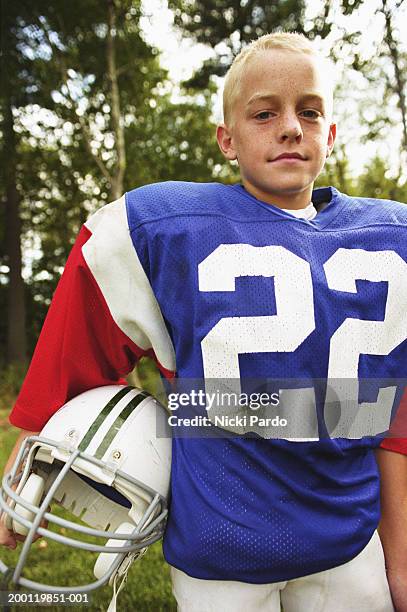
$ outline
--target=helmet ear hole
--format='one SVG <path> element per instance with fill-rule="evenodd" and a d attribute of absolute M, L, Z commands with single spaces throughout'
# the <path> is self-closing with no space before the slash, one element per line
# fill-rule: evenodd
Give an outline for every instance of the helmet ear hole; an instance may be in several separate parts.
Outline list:
<path fill-rule="evenodd" d="M 44 491 L 45 483 L 43 478 L 37 474 L 31 473 L 23 487 L 20 493 L 20 497 L 34 506 L 39 506 Z M 34 520 L 35 514 L 19 504 L 16 504 L 15 510 L 18 515 L 30 521 Z M 28 528 L 20 523 L 15 519 L 13 519 L 13 529 L 15 533 L 25 536 L 28 534 Z"/>

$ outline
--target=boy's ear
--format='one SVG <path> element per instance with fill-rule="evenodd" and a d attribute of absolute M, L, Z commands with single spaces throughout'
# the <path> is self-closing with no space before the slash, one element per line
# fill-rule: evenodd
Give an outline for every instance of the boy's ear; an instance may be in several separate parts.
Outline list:
<path fill-rule="evenodd" d="M 327 158 L 331 155 L 336 137 L 336 124 L 330 124 L 328 136 L 327 147 L 326 156 Z"/>
<path fill-rule="evenodd" d="M 218 144 L 221 151 L 225 158 L 231 161 L 237 159 L 237 154 L 235 150 L 233 145 L 233 141 L 231 131 L 225 124 L 221 124 L 217 126 L 216 135 Z"/>

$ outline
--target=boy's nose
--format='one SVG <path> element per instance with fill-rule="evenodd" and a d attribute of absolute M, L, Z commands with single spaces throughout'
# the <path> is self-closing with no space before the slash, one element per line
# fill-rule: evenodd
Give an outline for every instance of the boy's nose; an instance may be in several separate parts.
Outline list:
<path fill-rule="evenodd" d="M 301 140 L 302 136 L 302 130 L 300 122 L 296 115 L 289 115 L 282 118 L 280 126 L 280 130 L 279 138 L 281 141 L 290 140 L 296 141 Z"/>

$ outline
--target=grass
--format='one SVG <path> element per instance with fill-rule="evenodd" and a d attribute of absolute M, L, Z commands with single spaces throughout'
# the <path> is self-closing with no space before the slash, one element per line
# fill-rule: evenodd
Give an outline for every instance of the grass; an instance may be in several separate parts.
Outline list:
<path fill-rule="evenodd" d="M 169 567 L 163 558 L 160 541 L 150 548 L 140 561 L 133 564 L 129 572 L 126 586 L 119 594 L 117 602 L 118 612 L 145 612 L 176 611 L 176 604 L 171 592 Z M 97 554 L 63 546 L 49 539 L 42 538 L 32 546 L 24 576 L 37 581 L 61 585 L 82 584 L 93 581 L 93 567 Z M 2 396 L 0 403 L 0 470 L 1 474 L 19 431 L 8 424 L 7 417 L 11 398 Z M 107 586 L 92 592 L 90 606 L 74 606 L 78 610 L 85 610 L 90 612 L 107 610 L 113 590 Z M 14 566 L 18 558 L 18 551 L 22 548 L 20 543 L 16 552 L 0 547 L 0 559 L 9 566 Z M 54 612 L 63 612 L 67 608 L 60 606 L 13 606 L 10 610 L 46 610 Z M 53 511 L 61 516 L 70 517 L 63 510 L 53 507 Z M 61 529 L 54 525 L 51 529 Z"/>

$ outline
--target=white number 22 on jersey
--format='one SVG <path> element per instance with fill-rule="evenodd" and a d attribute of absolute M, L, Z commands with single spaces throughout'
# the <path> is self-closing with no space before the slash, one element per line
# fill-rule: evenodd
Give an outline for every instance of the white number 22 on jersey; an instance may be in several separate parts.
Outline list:
<path fill-rule="evenodd" d="M 282 246 L 269 246 L 257 247 L 246 244 L 223 244 L 216 248 L 198 267 L 199 290 L 203 292 L 234 292 L 236 278 L 257 276 L 274 277 L 275 297 L 277 314 L 268 316 L 223 317 L 206 335 L 201 344 L 205 379 L 240 379 L 238 354 L 265 352 L 293 352 L 315 329 L 315 320 L 312 277 L 309 263 Z M 337 388 L 331 391 L 341 398 L 341 402 L 347 399 L 344 395 L 356 395 L 358 388 L 351 390 L 352 385 L 341 388 L 340 379 L 354 379 L 357 388 L 359 358 L 362 354 L 387 355 L 407 338 L 407 319 L 405 313 L 405 306 L 407 302 L 407 264 L 395 251 L 371 251 L 339 248 L 324 264 L 328 287 L 333 290 L 352 293 L 357 293 L 356 280 L 365 280 L 374 282 L 387 281 L 388 287 L 384 321 L 346 318 L 331 337 L 329 354 L 328 379 L 337 381 Z M 387 429 L 396 388 L 381 389 L 378 400 L 375 404 L 361 404 L 357 415 L 344 413 L 340 419 L 352 419 L 352 437 L 358 437 L 358 427 L 370 411 L 380 404 L 383 417 L 383 430 Z"/>

